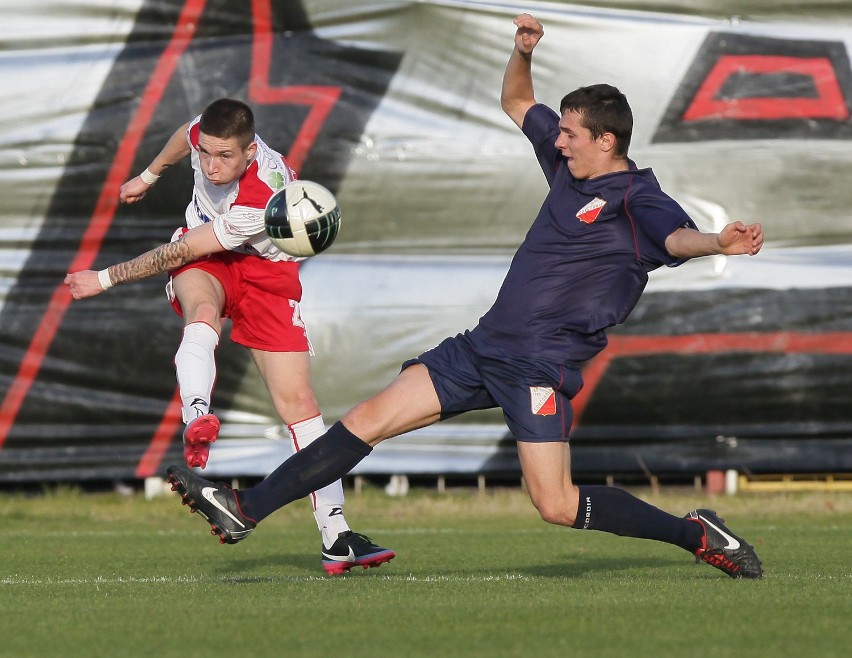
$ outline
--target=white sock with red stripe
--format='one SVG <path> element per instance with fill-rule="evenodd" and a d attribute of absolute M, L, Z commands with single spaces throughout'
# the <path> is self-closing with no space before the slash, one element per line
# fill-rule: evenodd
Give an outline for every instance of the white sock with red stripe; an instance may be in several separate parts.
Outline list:
<path fill-rule="evenodd" d="M 182 412 L 184 423 L 188 423 L 199 415 L 209 413 L 210 400 L 216 376 L 215 352 L 219 339 L 218 333 L 209 325 L 203 322 L 194 322 L 185 326 L 182 340 L 174 359 L 178 384 L 183 405 Z"/>
<path fill-rule="evenodd" d="M 338 537 L 339 533 L 350 529 L 343 514 L 344 496 L 342 482 L 338 480 L 331 484 L 311 494 L 310 498 L 314 511 L 315 520 L 322 535 L 324 547 L 330 547 Z M 295 451 L 299 451 L 324 434 L 326 430 L 322 416 L 320 415 L 288 426 Z"/>

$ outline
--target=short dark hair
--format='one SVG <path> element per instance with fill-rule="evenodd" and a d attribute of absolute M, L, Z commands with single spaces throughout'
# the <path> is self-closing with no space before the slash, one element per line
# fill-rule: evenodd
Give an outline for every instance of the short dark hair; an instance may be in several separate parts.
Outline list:
<path fill-rule="evenodd" d="M 240 101 L 227 98 L 221 98 L 208 105 L 201 114 L 199 129 L 205 134 L 222 139 L 236 138 L 242 149 L 246 149 L 255 140 L 255 128 L 253 112 L 249 106 Z"/>
<path fill-rule="evenodd" d="M 565 96 L 560 103 L 560 113 L 563 114 L 567 111 L 576 112 L 581 115 L 581 125 L 590 131 L 595 139 L 607 132 L 612 133 L 616 138 L 616 156 L 626 157 L 632 136 L 633 122 L 632 111 L 626 98 L 616 87 L 606 84 L 597 84 L 578 88 Z"/>

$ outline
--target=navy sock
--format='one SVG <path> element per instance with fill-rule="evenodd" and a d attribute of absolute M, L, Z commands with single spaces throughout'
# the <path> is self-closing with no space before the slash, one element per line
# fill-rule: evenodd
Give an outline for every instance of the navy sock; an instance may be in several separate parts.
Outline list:
<path fill-rule="evenodd" d="M 579 487 L 580 499 L 577 516 L 573 528 L 598 530 L 618 535 L 655 540 L 677 545 L 693 553 L 700 547 L 703 534 L 703 529 L 700 524 L 667 513 L 635 497 L 622 489 L 606 486 L 583 485 Z"/>
<path fill-rule="evenodd" d="M 285 461 L 265 479 L 253 487 L 236 492 L 242 512 L 254 520 L 259 521 L 292 501 L 302 498 L 344 476 L 372 451 L 372 447 L 350 432 L 341 422 L 337 422 L 323 435 Z"/>

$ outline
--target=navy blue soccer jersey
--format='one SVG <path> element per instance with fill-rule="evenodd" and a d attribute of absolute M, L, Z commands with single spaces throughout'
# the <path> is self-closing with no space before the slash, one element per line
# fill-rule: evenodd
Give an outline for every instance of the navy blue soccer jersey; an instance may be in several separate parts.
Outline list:
<path fill-rule="evenodd" d="M 554 145 L 559 132 L 559 116 L 545 105 L 535 105 L 525 115 L 523 130 L 534 148 L 550 188 L 537 217 L 515 255 L 495 302 L 471 336 L 512 353 L 559 363 L 586 361 L 606 346 L 606 328 L 624 321 L 641 296 L 648 279 L 647 273 L 663 265 L 674 266 L 684 262 L 669 255 L 664 244 L 667 237 L 680 227 L 697 228 L 684 210 L 661 189 L 651 169 L 640 169 L 630 160 L 628 170 L 577 181 L 569 171 L 564 156 Z"/>

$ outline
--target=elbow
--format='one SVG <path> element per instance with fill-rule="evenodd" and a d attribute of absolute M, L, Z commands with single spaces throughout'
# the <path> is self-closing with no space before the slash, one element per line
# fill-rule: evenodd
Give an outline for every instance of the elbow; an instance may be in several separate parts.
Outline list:
<path fill-rule="evenodd" d="M 686 257 L 679 249 L 678 241 L 671 236 L 665 240 L 664 245 L 667 253 L 672 257 L 678 259 L 682 259 Z"/>
<path fill-rule="evenodd" d="M 682 260 L 686 260 L 695 257 L 714 254 L 715 250 L 707 240 L 709 234 L 703 234 L 693 229 L 687 228 L 679 228 L 668 236 L 664 242 L 664 246 L 668 254 L 673 257 Z"/>

